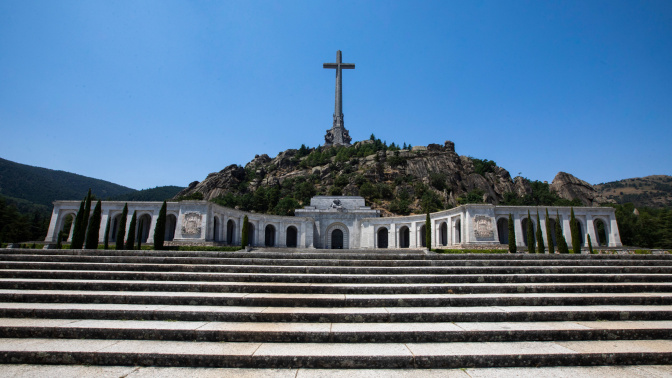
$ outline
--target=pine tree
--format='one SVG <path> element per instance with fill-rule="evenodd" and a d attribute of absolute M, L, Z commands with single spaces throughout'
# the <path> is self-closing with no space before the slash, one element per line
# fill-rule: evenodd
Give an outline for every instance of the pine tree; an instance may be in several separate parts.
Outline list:
<path fill-rule="evenodd" d="M 537 246 L 537 253 L 541 254 L 545 254 L 545 248 L 542 231 L 541 232 L 541 227 L 540 218 L 538 210 L 537 211 L 537 228 L 536 232 Z"/>
<path fill-rule="evenodd" d="M 528 211 L 527 233 L 528 249 L 528 253 L 535 253 L 535 247 L 534 230 L 529 210 Z"/>
<path fill-rule="evenodd" d="M 587 238 L 589 250 L 589 253 L 592 254 L 594 253 L 592 245 L 590 233 L 589 235 L 588 233 Z"/>
<path fill-rule="evenodd" d="M 549 254 L 553 254 L 555 253 L 554 248 L 553 236 L 553 232 L 552 228 L 550 224 L 550 220 L 548 212 L 548 210 L 546 207 L 545 212 L 546 212 L 545 217 L 545 224 Z M 557 241 L 557 236 L 556 239 Z"/>
<path fill-rule="evenodd" d="M 508 227 L 508 232 L 509 252 L 511 253 L 515 253 L 517 252 L 517 248 L 515 236 L 515 228 L 514 226 L 512 214 L 509 214 Z"/>
<path fill-rule="evenodd" d="M 109 247 L 109 236 L 110 232 L 111 216 L 110 218 L 108 214 L 104 236 L 104 248 L 106 251 Z"/>
<path fill-rule="evenodd" d="M 141 220 L 139 224 L 138 230 L 137 241 L 137 249 L 139 250 L 143 249 L 141 248 L 143 229 L 143 220 Z"/>
<path fill-rule="evenodd" d="M 79 236 L 82 232 L 82 228 L 84 228 L 83 221 L 84 213 L 85 199 L 81 201 L 80 206 L 74 221 L 71 227 L 73 227 L 72 232 L 71 249 L 78 249 L 82 246 L 79 242 Z"/>
<path fill-rule="evenodd" d="M 125 204 L 120 219 L 117 232 L 115 250 L 124 250 L 124 243 L 126 231 L 126 225 L 128 210 L 127 204 Z"/>
<path fill-rule="evenodd" d="M 581 244 L 579 226 L 578 222 L 575 218 L 573 208 L 571 208 L 570 221 L 570 226 L 572 242 L 572 253 L 577 254 L 581 254 Z"/>
<path fill-rule="evenodd" d="M 432 247 L 431 240 L 431 226 L 430 213 L 428 212 L 426 213 L 425 228 L 425 244 L 428 250 L 431 250 L 431 245 Z"/>
<path fill-rule="evenodd" d="M 555 226 L 556 240 L 558 244 L 558 253 L 562 254 L 566 254 L 569 253 L 568 246 L 566 242 L 566 240 L 562 231 L 562 228 L 560 224 L 560 219 L 559 212 L 556 211 L 557 219 Z"/>
<path fill-rule="evenodd" d="M 154 250 L 160 250 L 164 248 L 164 244 L 166 228 L 167 208 L 166 200 L 164 201 L 159 213 L 155 227 L 154 238 Z"/>
<path fill-rule="evenodd" d="M 87 228 L 86 240 L 85 247 L 87 249 L 97 249 L 98 247 L 99 235 L 101 219 L 101 202 L 102 201 L 98 200 L 95 207 Z"/>
<path fill-rule="evenodd" d="M 137 211 L 134 211 L 129 226 L 128 235 L 125 247 L 126 250 L 133 250 L 135 245 L 136 227 L 137 217 Z"/>
<path fill-rule="evenodd" d="M 248 244 L 248 219 L 247 215 L 245 215 L 243 220 L 241 240 L 241 246 L 245 248 Z"/>

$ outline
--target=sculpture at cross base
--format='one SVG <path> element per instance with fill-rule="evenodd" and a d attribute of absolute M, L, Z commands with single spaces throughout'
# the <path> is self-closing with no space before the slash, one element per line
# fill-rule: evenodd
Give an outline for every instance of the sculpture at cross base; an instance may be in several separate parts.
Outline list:
<path fill-rule="evenodd" d="M 342 54 L 340 50 L 338 50 L 336 63 L 324 63 L 322 68 L 336 69 L 336 82 L 335 105 L 335 109 L 333 117 L 333 124 L 331 129 L 327 130 L 325 137 L 325 146 L 340 145 L 349 146 L 351 141 L 348 130 L 345 130 L 342 109 L 342 69 L 355 69 L 355 63 L 342 63 Z"/>

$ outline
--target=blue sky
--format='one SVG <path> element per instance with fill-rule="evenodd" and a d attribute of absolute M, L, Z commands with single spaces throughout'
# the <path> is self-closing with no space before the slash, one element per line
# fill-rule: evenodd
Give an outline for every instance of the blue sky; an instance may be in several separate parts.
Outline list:
<path fill-rule="evenodd" d="M 343 113 L 353 141 L 367 139 L 371 133 L 388 142 L 424 145 L 453 140 L 458 154 L 490 159 L 515 175 L 550 182 L 558 171 L 567 171 L 593 184 L 633 177 L 672 173 L 672 1 L 195 1 L 58 1 L 0 0 L 0 157 L 25 164 L 68 171 L 110 181 L 138 189 L 164 185 L 185 185 L 232 164 L 245 164 L 257 154 L 271 155 L 304 144 L 313 147 L 323 143 L 325 131 L 331 127 L 334 97 L 334 70 L 323 70 L 322 63 L 335 61 L 337 49 L 343 50 L 343 62 L 356 63 L 356 69 L 344 71 Z"/>

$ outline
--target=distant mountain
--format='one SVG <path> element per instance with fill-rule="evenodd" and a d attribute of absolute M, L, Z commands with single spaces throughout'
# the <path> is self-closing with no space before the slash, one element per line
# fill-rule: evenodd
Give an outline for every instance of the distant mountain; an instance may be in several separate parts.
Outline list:
<path fill-rule="evenodd" d="M 174 186 L 162 186 L 153 188 L 141 190 L 116 196 L 110 197 L 109 200 L 124 201 L 158 201 L 169 200 L 178 194 L 181 190 L 185 189 L 184 187 Z"/>
<path fill-rule="evenodd" d="M 136 192 L 136 190 L 106 181 L 67 172 L 25 165 L 0 158 L 0 195 L 51 207 L 53 200 L 81 200 L 86 194 L 90 187 L 96 197 L 105 199 L 109 197 Z"/>
<path fill-rule="evenodd" d="M 601 197 L 614 201 L 620 204 L 631 202 L 637 207 L 661 207 L 672 206 L 672 176 L 660 175 L 653 175 L 640 178 L 633 178 L 594 185 Z"/>

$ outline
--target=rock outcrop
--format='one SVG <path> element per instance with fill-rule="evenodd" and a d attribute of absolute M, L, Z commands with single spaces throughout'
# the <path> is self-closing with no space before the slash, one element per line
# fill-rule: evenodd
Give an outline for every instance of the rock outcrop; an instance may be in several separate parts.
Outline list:
<path fill-rule="evenodd" d="M 410 206 L 412 212 L 420 212 L 420 190 L 431 190 L 444 202 L 444 206 L 456 206 L 459 198 L 475 191 L 488 203 L 499 204 L 507 193 L 514 193 L 519 198 L 533 193 L 529 180 L 521 177 L 512 178 L 508 170 L 491 164 L 485 170 L 480 160 L 480 172 L 476 171 L 474 158 L 457 155 L 453 141 L 447 141 L 442 145 L 414 146 L 412 150 L 390 151 L 379 151 L 363 157 L 353 157 L 345 159 L 334 156 L 324 164 L 314 166 L 303 161 L 316 149 L 287 150 L 272 158 L 265 154 L 258 155 L 243 167 L 231 165 L 219 172 L 210 174 L 201 182 L 195 182 L 178 194 L 178 197 L 201 193 L 204 199 L 209 200 L 231 193 L 237 195 L 254 192 L 261 187 L 283 187 L 288 180 L 294 181 L 310 179 L 315 193 L 328 194 L 341 176 L 347 177 L 348 182 L 340 178 L 339 191 L 344 195 L 360 195 L 361 181 L 365 180 L 374 184 L 387 183 L 395 197 L 404 191 L 410 195 L 413 202 Z M 597 193 L 590 184 L 560 171 L 549 188 L 562 198 L 572 200 L 578 198 L 585 205 L 597 205 L 599 201 Z M 390 200 L 383 199 L 372 205 L 385 213 L 389 211 Z M 354 144 L 352 148 L 364 147 L 374 141 L 362 141 Z"/>

